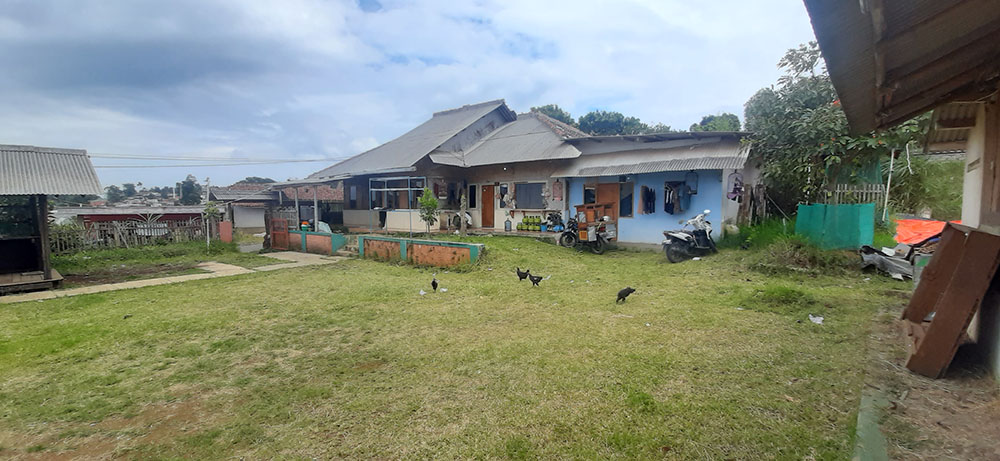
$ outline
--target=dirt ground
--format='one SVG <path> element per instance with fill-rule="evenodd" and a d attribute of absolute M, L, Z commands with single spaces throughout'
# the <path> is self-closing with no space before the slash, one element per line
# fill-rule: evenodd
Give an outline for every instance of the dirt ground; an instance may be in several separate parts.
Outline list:
<path fill-rule="evenodd" d="M 962 346 L 947 373 L 942 379 L 929 379 L 911 372 L 905 368 L 907 338 L 903 332 L 899 318 L 906 301 L 901 299 L 899 308 L 890 312 L 883 312 L 871 338 L 872 354 L 866 385 L 884 391 L 890 402 L 882 418 L 881 429 L 887 439 L 890 458 L 908 460 L 991 460 L 1000 459 L 1000 403 L 997 383 L 990 375 L 984 360 L 973 344 Z"/>
<path fill-rule="evenodd" d="M 151 265 L 129 265 L 124 267 L 116 266 L 108 269 L 77 274 L 76 273 L 64 274 L 63 288 L 123 282 L 124 281 L 179 275 L 198 271 L 196 267 L 198 262 L 183 262 L 181 263 L 163 263 Z"/>

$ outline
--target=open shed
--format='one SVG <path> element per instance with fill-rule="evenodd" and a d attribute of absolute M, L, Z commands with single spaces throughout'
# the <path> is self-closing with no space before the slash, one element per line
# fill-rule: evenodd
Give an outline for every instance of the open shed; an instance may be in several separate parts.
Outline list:
<path fill-rule="evenodd" d="M 101 195 L 102 189 L 95 171 L 85 150 L 48 148 L 30 146 L 0 145 L 0 295 L 11 292 L 53 288 L 57 286 L 63 278 L 51 267 L 49 242 L 48 195 Z"/>

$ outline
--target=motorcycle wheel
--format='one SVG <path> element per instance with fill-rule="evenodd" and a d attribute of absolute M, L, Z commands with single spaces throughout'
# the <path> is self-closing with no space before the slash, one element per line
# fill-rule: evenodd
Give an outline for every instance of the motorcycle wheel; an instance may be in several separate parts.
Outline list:
<path fill-rule="evenodd" d="M 574 234 L 570 233 L 563 233 L 559 239 L 559 244 L 562 246 L 571 248 L 575 246 L 577 242 L 578 238 Z"/>
<path fill-rule="evenodd" d="M 672 244 L 670 245 L 665 245 L 665 249 L 664 249 L 667 260 L 672 263 L 678 263 L 682 262 L 688 258 L 686 252 L 676 245 Z"/>
<path fill-rule="evenodd" d="M 606 241 L 602 238 L 598 237 L 597 239 L 590 247 L 591 252 L 595 254 L 600 255 L 604 253 L 607 245 Z"/>
<path fill-rule="evenodd" d="M 457 215 L 452 218 L 452 226 L 456 229 L 460 229 L 461 225 L 461 218 Z"/>

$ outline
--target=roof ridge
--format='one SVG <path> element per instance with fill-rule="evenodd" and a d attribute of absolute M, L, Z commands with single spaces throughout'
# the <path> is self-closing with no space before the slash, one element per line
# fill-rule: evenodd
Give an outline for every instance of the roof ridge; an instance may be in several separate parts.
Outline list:
<path fill-rule="evenodd" d="M 551 130 L 564 139 L 582 136 L 587 136 L 587 134 L 580 129 L 540 112 L 535 111 L 531 111 L 526 115 L 532 115 L 550 127 Z M 555 131 L 560 130 L 566 132 L 565 134 L 561 134 Z M 573 135 L 579 135 L 577 136 L 571 136 Z"/>
<path fill-rule="evenodd" d="M 448 109 L 432 113 L 432 116 L 444 115 L 447 114 L 457 112 L 488 105 L 494 105 L 505 104 L 505 100 L 503 98 L 494 100 L 471 104 L 464 105 L 460 107 Z"/>
<path fill-rule="evenodd" d="M 10 151 L 33 152 L 49 153 L 75 155 L 87 155 L 87 151 L 84 149 L 62 148 L 44 147 L 29 145 L 14 145 L 0 144 L 0 151 Z"/>

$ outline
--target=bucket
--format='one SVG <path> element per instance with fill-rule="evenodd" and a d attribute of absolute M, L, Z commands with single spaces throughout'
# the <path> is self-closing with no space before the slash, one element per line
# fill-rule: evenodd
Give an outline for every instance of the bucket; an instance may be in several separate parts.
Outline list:
<path fill-rule="evenodd" d="M 548 226 L 545 224 L 541 224 L 540 227 L 540 232 L 547 232 L 548 230 Z"/>

